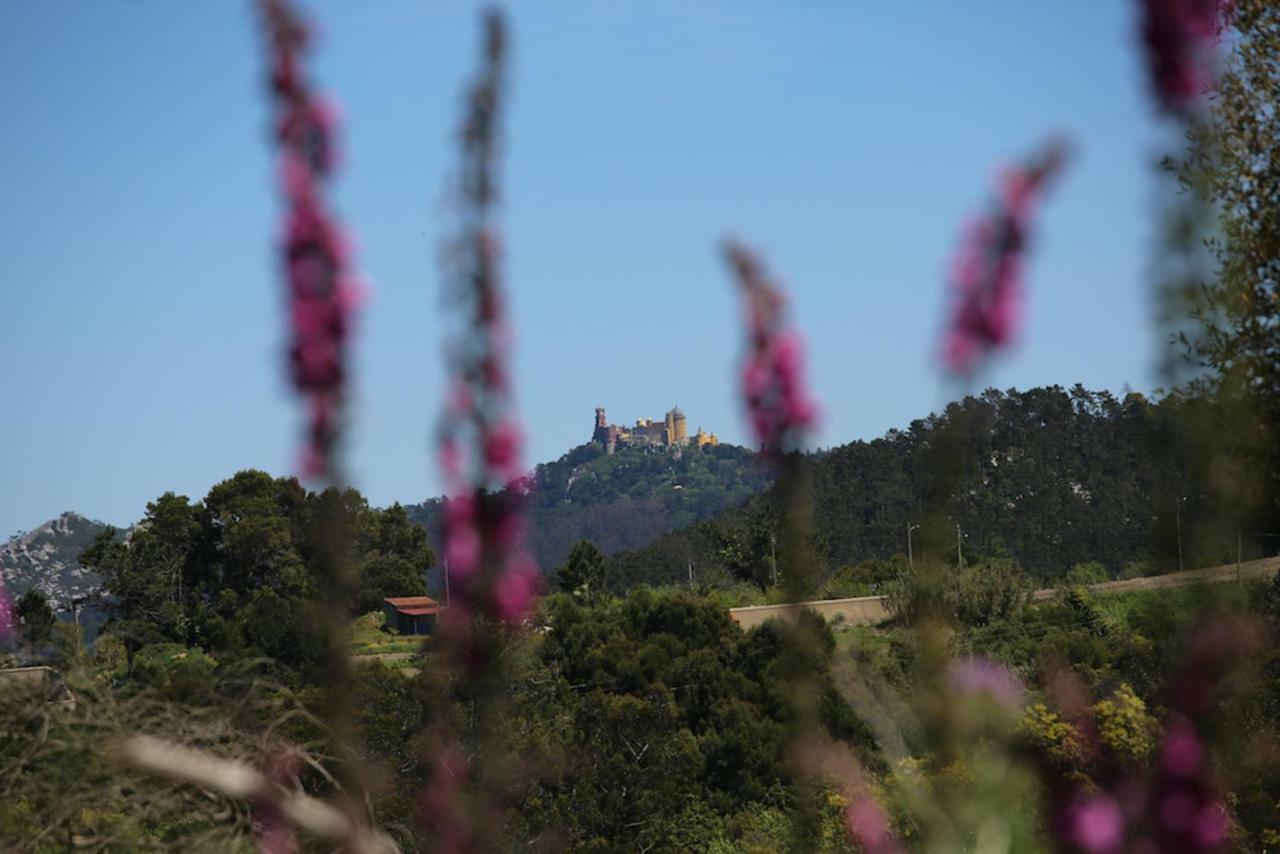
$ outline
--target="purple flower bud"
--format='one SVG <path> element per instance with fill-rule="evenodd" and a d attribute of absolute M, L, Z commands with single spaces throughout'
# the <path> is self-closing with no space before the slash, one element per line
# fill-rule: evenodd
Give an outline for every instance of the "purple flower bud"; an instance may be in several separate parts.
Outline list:
<path fill-rule="evenodd" d="M 1071 814 L 1071 830 L 1073 839 L 1081 849 L 1092 854 L 1104 854 L 1120 850 L 1124 836 L 1124 820 L 1121 810 L 1114 800 L 1104 795 L 1099 795 L 1085 798 L 1076 805 Z"/>
<path fill-rule="evenodd" d="M 988 695 L 1000 705 L 1012 710 L 1021 707 L 1024 693 L 1024 686 L 1008 669 L 997 663 L 984 658 L 970 658 L 953 662 L 948 669 L 948 681 L 953 691 L 963 695 Z"/>
<path fill-rule="evenodd" d="M 787 328 L 784 313 L 785 301 L 779 288 L 768 276 L 759 260 L 750 249 L 729 240 L 725 246 L 725 256 L 736 277 L 745 299 L 748 350 L 741 371 L 741 394 L 756 440 L 765 454 L 772 456 L 799 450 L 807 433 L 817 421 L 817 408 L 805 387 L 803 341 L 796 331 Z"/>
<path fill-rule="evenodd" d="M 965 226 L 960 248 L 951 267 L 952 304 L 940 351 L 940 358 L 945 368 L 953 374 L 970 376 L 977 368 L 986 354 L 1009 345 L 1014 338 L 1021 315 L 1022 286 L 1020 273 L 1033 204 L 1065 161 L 1066 145 L 1059 139 L 1048 144 L 1027 164 L 1006 171 L 1002 178 L 995 208 L 988 216 L 972 221 Z"/>
<path fill-rule="evenodd" d="M 1212 85 L 1214 77 L 1215 50 L 1218 37 L 1231 13 L 1232 3 L 1221 0 L 1141 0 L 1143 17 L 1142 38 L 1146 49 L 1151 86 L 1162 107 L 1170 111 L 1181 111 L 1193 106 Z"/>

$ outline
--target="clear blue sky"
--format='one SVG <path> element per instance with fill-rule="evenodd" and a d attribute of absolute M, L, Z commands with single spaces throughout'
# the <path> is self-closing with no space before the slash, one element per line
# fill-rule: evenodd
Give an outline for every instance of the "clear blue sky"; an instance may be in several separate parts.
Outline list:
<path fill-rule="evenodd" d="M 550 459 L 588 438 L 595 405 L 621 423 L 680 404 L 691 420 L 733 442 L 745 439 L 735 397 L 738 305 L 713 248 L 727 230 L 756 243 L 791 287 L 824 416 L 819 445 L 873 437 L 936 409 L 959 390 L 942 383 L 933 359 L 947 264 L 961 220 L 983 201 L 1000 159 L 1026 152 L 1054 128 L 1073 135 L 1079 155 L 1039 220 L 1023 344 L 981 380 L 1003 388 L 1058 383 L 1119 390 L 1156 384 L 1147 295 L 1158 130 L 1145 97 L 1131 3 L 1104 0 L 1065 4 L 1002 0 L 912 3 L 652 0 L 551 0 L 513 4 L 514 103 L 508 126 L 507 225 L 521 407 L 529 428 L 528 462 Z M 0 5 L 0 355 L 5 406 L 0 423 L 0 534 L 33 526 L 69 508 L 119 525 L 139 518 L 147 501 L 169 489 L 200 498 L 211 484 L 246 466 L 289 473 L 300 420 L 281 376 L 282 304 L 271 249 L 277 230 L 258 37 L 249 3 L 142 0 L 8 0 Z M 460 89 L 477 51 L 476 6 L 440 0 L 309 2 L 327 31 L 316 62 L 319 83 L 344 106 L 347 160 L 336 199 L 376 292 L 361 321 L 356 366 L 358 410 L 348 456 L 355 483 L 376 503 L 419 501 L 440 489 L 429 442 L 442 388 L 437 244 L 450 222 L 439 200 L 451 165 Z"/>

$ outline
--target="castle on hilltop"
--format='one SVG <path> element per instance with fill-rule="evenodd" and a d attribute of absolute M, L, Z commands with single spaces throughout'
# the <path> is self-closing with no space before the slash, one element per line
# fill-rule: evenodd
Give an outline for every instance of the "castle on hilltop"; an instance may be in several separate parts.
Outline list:
<path fill-rule="evenodd" d="M 671 448 L 678 448 L 691 444 L 701 447 L 707 445 L 718 446 L 718 437 L 713 433 L 705 433 L 700 426 L 693 437 L 688 437 L 686 417 L 677 405 L 667 412 L 661 421 L 645 418 L 637 419 L 633 428 L 608 424 L 604 407 L 597 407 L 595 411 L 595 423 L 592 441 L 604 445 L 608 453 L 612 453 L 618 446 L 649 446 Z"/>

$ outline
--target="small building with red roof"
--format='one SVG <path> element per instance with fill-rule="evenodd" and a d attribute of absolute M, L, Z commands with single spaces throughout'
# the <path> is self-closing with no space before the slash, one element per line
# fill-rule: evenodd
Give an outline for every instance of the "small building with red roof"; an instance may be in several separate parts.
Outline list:
<path fill-rule="evenodd" d="M 385 627 L 402 635 L 427 635 L 432 633 L 437 615 L 444 607 L 428 596 L 413 596 L 409 597 L 389 597 L 384 600 Z"/>

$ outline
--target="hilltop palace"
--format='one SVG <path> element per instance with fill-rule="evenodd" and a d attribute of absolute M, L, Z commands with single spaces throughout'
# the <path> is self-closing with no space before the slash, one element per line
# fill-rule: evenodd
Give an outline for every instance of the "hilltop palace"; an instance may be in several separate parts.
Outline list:
<path fill-rule="evenodd" d="M 595 411 L 595 424 L 592 441 L 604 445 L 608 453 L 612 453 L 619 446 L 627 447 L 644 446 L 678 448 L 694 443 L 698 447 L 718 445 L 718 437 L 713 433 L 705 433 L 700 426 L 694 436 L 688 436 L 686 417 L 677 405 L 665 414 L 664 420 L 659 421 L 647 418 L 638 418 L 632 428 L 607 423 L 605 407 L 597 407 Z"/>

